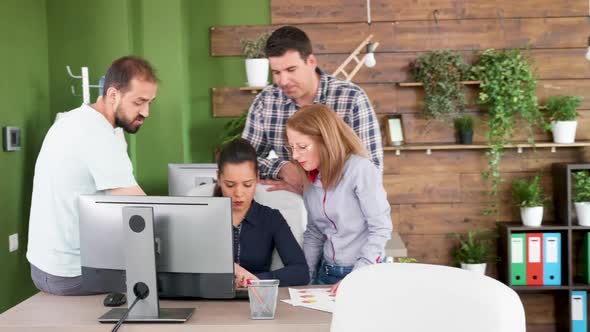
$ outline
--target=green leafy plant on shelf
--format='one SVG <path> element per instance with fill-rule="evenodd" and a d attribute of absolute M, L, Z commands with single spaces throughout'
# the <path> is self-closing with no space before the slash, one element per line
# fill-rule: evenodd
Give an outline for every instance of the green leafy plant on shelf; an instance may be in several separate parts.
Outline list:
<path fill-rule="evenodd" d="M 464 88 L 461 82 L 464 78 L 468 71 L 468 67 L 464 62 L 460 54 L 454 52 L 449 50 L 437 50 L 425 53 L 419 55 L 414 62 L 410 63 L 410 70 L 414 80 L 423 84 L 425 92 L 424 107 L 424 113 L 427 118 L 440 120 L 444 122 L 450 122 L 454 116 L 465 108 Z"/>
<path fill-rule="evenodd" d="M 244 111 L 239 117 L 232 119 L 225 124 L 222 130 L 221 134 L 219 138 L 219 143 L 216 149 L 220 149 L 224 145 L 229 142 L 237 138 L 241 137 L 243 130 L 244 130 L 248 114 L 248 111 Z"/>
<path fill-rule="evenodd" d="M 545 110 L 549 122 L 554 121 L 574 121 L 580 115 L 576 110 L 582 103 L 582 98 L 578 96 L 561 96 L 550 96 L 547 100 L 545 104 L 540 108 Z"/>
<path fill-rule="evenodd" d="M 458 245 L 453 249 L 452 254 L 454 264 L 459 265 L 460 263 L 473 264 L 478 264 L 499 260 L 492 250 L 493 246 L 493 240 L 497 238 L 498 236 L 496 232 L 489 231 L 488 229 L 481 229 L 469 231 L 466 234 L 452 233 L 448 235 L 453 239 L 458 241 Z"/>
<path fill-rule="evenodd" d="M 504 50 L 486 49 L 471 68 L 471 79 L 480 80 L 480 92 L 478 98 L 478 103 L 487 106 L 489 130 L 486 134 L 489 149 L 486 153 L 488 160 L 488 170 L 481 174 L 491 182 L 490 194 L 496 197 L 500 184 L 504 181 L 501 176 L 499 168 L 504 152 L 504 147 L 512 139 L 515 127 L 520 119 L 527 130 L 529 143 L 534 144 L 533 127 L 542 127 L 544 122 L 535 91 L 537 83 L 530 65 L 528 54 L 523 52 L 519 49 Z"/>
<path fill-rule="evenodd" d="M 242 49 L 242 53 L 246 59 L 253 59 L 266 58 L 265 47 L 267 40 L 271 33 L 264 33 L 253 39 L 245 39 L 241 40 Z"/>
<path fill-rule="evenodd" d="M 590 202 L 590 171 L 586 170 L 587 171 L 580 171 L 572 172 L 573 184 L 573 198 L 574 202 Z"/>
<path fill-rule="evenodd" d="M 512 196 L 513 204 L 518 207 L 524 208 L 531 207 L 536 207 L 543 206 L 545 201 L 546 201 L 546 197 L 540 184 L 541 175 L 536 175 L 530 182 L 525 179 L 514 179 L 512 182 Z"/>
<path fill-rule="evenodd" d="M 465 116 L 461 116 L 455 119 L 454 121 L 454 125 L 455 129 L 459 132 L 471 132 L 473 131 L 474 119 L 472 116 L 466 115 Z"/>

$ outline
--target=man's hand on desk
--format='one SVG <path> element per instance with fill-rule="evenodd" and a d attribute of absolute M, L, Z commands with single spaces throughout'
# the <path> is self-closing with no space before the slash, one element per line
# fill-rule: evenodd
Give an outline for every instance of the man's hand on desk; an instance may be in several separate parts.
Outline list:
<path fill-rule="evenodd" d="M 281 168 L 278 175 L 283 180 L 262 180 L 261 183 L 266 185 L 270 185 L 272 186 L 266 190 L 268 191 L 285 190 L 293 192 L 301 195 L 304 190 L 306 185 L 309 185 L 309 182 L 306 177 L 305 173 L 302 168 L 292 162 L 288 162 L 283 166 Z"/>
<path fill-rule="evenodd" d="M 234 267 L 235 287 L 238 288 L 246 288 L 247 286 L 247 281 L 248 279 L 253 280 L 258 280 L 258 278 L 254 275 L 239 265 L 235 263 L 234 262 Z"/>

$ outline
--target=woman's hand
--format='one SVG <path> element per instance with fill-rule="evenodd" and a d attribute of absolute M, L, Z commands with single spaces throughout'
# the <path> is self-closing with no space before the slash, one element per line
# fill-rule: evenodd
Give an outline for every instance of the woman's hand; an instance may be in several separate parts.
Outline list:
<path fill-rule="evenodd" d="M 247 280 L 258 280 L 258 278 L 254 275 L 239 265 L 235 263 L 234 264 L 234 268 L 235 286 L 237 288 L 246 288 L 247 286 Z"/>
<path fill-rule="evenodd" d="M 336 295 L 339 285 L 341 282 L 340 280 L 339 282 L 333 285 L 329 291 L 331 294 Z"/>

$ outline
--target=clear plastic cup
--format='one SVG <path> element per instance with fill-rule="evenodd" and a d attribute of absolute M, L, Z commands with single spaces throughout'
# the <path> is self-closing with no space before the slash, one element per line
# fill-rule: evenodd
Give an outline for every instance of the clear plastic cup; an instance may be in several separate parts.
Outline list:
<path fill-rule="evenodd" d="M 248 283 L 248 292 L 251 315 L 251 319 L 259 320 L 270 319 L 274 319 L 277 301 L 279 280 L 275 279 L 269 280 L 250 280 Z"/>

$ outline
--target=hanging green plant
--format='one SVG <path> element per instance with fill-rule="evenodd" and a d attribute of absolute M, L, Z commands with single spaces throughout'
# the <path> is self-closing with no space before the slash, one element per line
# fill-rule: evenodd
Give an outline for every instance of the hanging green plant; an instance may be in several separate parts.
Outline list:
<path fill-rule="evenodd" d="M 415 81 L 422 83 L 425 89 L 424 112 L 425 116 L 430 119 L 435 118 L 444 122 L 450 123 L 455 114 L 464 110 L 465 106 L 464 90 L 461 81 L 465 76 L 468 71 L 468 66 L 465 64 L 461 55 L 449 50 L 437 50 L 421 54 L 416 58 L 415 62 L 410 63 L 410 69 Z"/>
<path fill-rule="evenodd" d="M 489 130 L 486 135 L 488 140 L 489 151 L 485 153 L 488 157 L 488 170 L 481 174 L 491 181 L 491 195 L 497 195 L 500 183 L 504 181 L 501 177 L 499 169 L 505 146 L 513 136 L 515 125 L 520 116 L 528 132 L 528 142 L 534 144 L 533 127 L 543 125 L 543 116 L 539 109 L 538 102 L 535 90 L 537 83 L 529 63 L 528 54 L 522 54 L 519 49 L 503 50 L 487 49 L 471 68 L 472 79 L 481 81 L 478 103 L 487 106 Z"/>
<path fill-rule="evenodd" d="M 219 143 L 217 147 L 219 149 L 224 145 L 229 142 L 237 138 L 241 137 L 243 131 L 247 120 L 248 112 L 246 109 L 239 117 L 232 119 L 224 125 L 223 129 L 219 138 Z"/>

